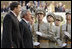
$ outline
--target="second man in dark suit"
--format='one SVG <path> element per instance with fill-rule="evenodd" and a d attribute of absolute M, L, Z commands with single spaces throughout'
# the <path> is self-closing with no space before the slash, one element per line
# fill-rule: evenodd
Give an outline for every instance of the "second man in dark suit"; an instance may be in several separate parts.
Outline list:
<path fill-rule="evenodd" d="M 22 10 L 21 15 L 22 20 L 20 22 L 20 27 L 21 33 L 23 37 L 23 40 L 25 48 L 33 48 L 33 45 L 32 34 L 30 27 L 29 21 L 31 20 L 31 15 L 30 11 L 26 10 Z"/>

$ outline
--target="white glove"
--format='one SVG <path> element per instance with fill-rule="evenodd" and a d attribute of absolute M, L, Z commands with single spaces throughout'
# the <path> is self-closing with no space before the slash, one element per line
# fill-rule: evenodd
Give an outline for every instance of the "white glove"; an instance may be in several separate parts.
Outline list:
<path fill-rule="evenodd" d="M 37 42 L 33 42 L 34 47 L 35 46 L 37 46 L 41 43 Z"/>
<path fill-rule="evenodd" d="M 71 40 L 71 35 L 67 32 L 65 30 L 64 34 L 67 35 Z"/>
<path fill-rule="evenodd" d="M 62 47 L 62 41 L 58 39 L 57 42 L 59 45 L 60 46 Z"/>
<path fill-rule="evenodd" d="M 42 36 L 42 33 L 37 31 L 36 34 Z"/>
<path fill-rule="evenodd" d="M 54 38 L 56 41 L 58 37 L 54 37 Z"/>
<path fill-rule="evenodd" d="M 63 42 L 62 47 L 64 47 L 68 44 L 64 43 Z"/>
<path fill-rule="evenodd" d="M 58 43 L 60 47 L 64 47 L 68 44 L 65 43 L 61 43 L 63 42 L 61 40 L 57 40 Z"/>

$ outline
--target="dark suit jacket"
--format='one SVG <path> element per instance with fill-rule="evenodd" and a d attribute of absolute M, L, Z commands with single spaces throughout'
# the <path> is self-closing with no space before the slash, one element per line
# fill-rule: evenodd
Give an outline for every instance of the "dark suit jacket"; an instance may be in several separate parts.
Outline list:
<path fill-rule="evenodd" d="M 28 27 L 28 24 L 22 19 L 20 22 L 20 30 L 23 37 L 24 44 L 25 48 L 33 48 L 33 42 L 32 37 L 32 33 Z"/>
<path fill-rule="evenodd" d="M 10 48 L 12 47 L 17 48 L 21 48 L 19 47 L 24 46 L 22 44 L 22 40 L 20 32 L 19 23 L 19 22 L 16 16 L 11 12 L 9 12 L 5 17 L 3 21 L 3 29 L 2 42 L 2 48 Z"/>

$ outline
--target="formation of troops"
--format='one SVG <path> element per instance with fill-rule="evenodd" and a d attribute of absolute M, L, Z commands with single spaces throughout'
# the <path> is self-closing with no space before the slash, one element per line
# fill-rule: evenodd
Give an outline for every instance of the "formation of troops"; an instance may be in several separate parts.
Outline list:
<path fill-rule="evenodd" d="M 42 9 L 38 9 L 34 12 L 36 13 L 31 15 L 33 16 L 31 18 L 33 19 L 29 22 L 30 26 L 30 31 L 29 28 L 27 26 L 29 25 L 25 23 L 28 23 L 24 18 L 28 18 L 25 16 L 29 16 L 27 15 L 31 16 L 30 13 L 30 11 L 25 11 L 27 10 L 22 11 L 21 16 L 22 16 L 22 20 L 20 21 L 21 27 L 21 33 L 22 33 L 20 37 L 18 39 L 18 35 L 20 35 L 19 32 L 20 32 L 18 28 L 20 27 L 18 25 L 20 24 L 15 22 L 19 22 L 16 17 L 13 17 L 14 16 L 13 14 L 11 19 L 11 17 L 7 17 L 12 15 L 9 15 L 13 13 L 13 12 L 7 15 L 6 16 L 4 20 L 4 21 L 6 22 L 4 25 L 5 28 L 4 29 L 8 28 L 12 26 L 13 31 L 12 33 L 11 29 L 9 29 L 5 30 L 3 35 L 5 34 L 6 36 L 4 36 L 3 37 L 3 43 L 4 41 L 3 46 L 6 47 L 7 45 L 5 44 L 8 44 L 8 48 L 9 47 L 11 46 L 9 45 L 14 45 L 16 47 L 20 48 L 20 45 L 22 47 L 21 44 L 23 44 L 22 42 L 24 42 L 24 44 L 25 47 L 22 48 L 25 48 L 26 47 L 27 49 L 27 47 L 30 48 L 29 46 L 31 46 L 32 49 L 32 38 L 33 40 L 33 48 L 71 48 L 71 11 L 67 11 L 66 14 L 66 24 L 61 25 L 62 20 L 63 22 L 63 17 L 62 16 L 57 14 L 57 15 L 51 12 L 47 13 L 47 16 L 44 10 Z M 47 23 L 44 22 L 43 19 L 46 15 Z M 11 38 L 11 34 L 13 34 L 12 36 L 12 40 Z M 21 42 L 22 43 L 20 44 L 17 42 Z M 5 21 L 5 20 L 9 20 L 11 21 Z M 9 25 L 7 28 L 6 25 Z M 29 21 L 29 17 L 27 20 Z M 17 28 L 15 28 L 15 24 L 16 26 Z M 24 39 L 23 40 L 23 41 L 20 40 Z M 23 21 L 25 20 L 26 22 Z M 9 33 L 9 36 L 7 36 L 8 35 Z M 12 19 L 14 18 L 14 20 Z M 32 32 L 32 36 L 31 34 Z M 6 43 L 7 41 L 8 43 Z M 8 24 L 9 23 L 11 24 Z M 27 29 L 29 30 L 26 30 Z M 24 38 L 21 38 L 22 37 Z"/>
<path fill-rule="evenodd" d="M 55 14 L 50 12 L 50 13 L 47 14 L 46 18 L 48 23 L 45 23 L 41 20 L 44 18 L 45 14 L 45 12 L 43 10 L 39 9 L 36 11 L 36 17 L 38 21 L 38 23 L 37 21 L 34 25 L 34 31 L 37 35 L 38 36 L 33 37 L 35 38 L 34 42 L 35 41 L 41 42 L 40 43 L 39 47 L 42 48 L 64 48 L 65 47 L 70 48 L 71 46 L 71 12 L 70 11 L 66 12 L 66 24 L 61 25 L 62 20 L 63 22 L 63 17 L 60 15 L 55 15 Z M 65 32 L 69 33 L 70 36 L 69 37 L 63 32 Z M 36 33 L 36 32 L 37 32 L 38 33 Z M 38 39 L 37 40 L 37 38 L 38 38 Z"/>

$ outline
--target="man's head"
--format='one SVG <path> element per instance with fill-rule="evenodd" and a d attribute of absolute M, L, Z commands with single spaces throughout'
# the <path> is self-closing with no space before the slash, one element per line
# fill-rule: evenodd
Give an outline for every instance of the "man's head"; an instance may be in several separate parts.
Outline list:
<path fill-rule="evenodd" d="M 54 22 L 55 18 L 55 15 L 52 13 L 48 13 L 47 16 L 47 21 L 50 22 Z"/>
<path fill-rule="evenodd" d="M 63 17 L 59 15 L 55 15 L 55 24 L 56 26 L 60 26 L 61 22 L 63 21 Z"/>
<path fill-rule="evenodd" d="M 17 16 L 21 10 L 21 6 L 19 2 L 12 2 L 10 5 L 10 9 L 16 13 Z"/>
<path fill-rule="evenodd" d="M 35 22 L 35 14 L 32 13 L 31 22 L 31 24 L 34 24 Z"/>
<path fill-rule="evenodd" d="M 21 14 L 21 18 L 23 18 L 27 20 L 27 21 L 31 21 L 31 16 L 32 16 L 30 11 L 28 10 L 22 10 Z"/>
<path fill-rule="evenodd" d="M 59 2 L 59 6 L 62 6 L 63 5 L 62 2 Z"/>
<path fill-rule="evenodd" d="M 22 5 L 23 6 L 25 6 L 25 0 Z"/>
<path fill-rule="evenodd" d="M 6 8 L 5 4 L 4 6 L 3 4 L 3 9 Z"/>
<path fill-rule="evenodd" d="M 69 12 L 66 12 L 66 20 L 71 20 L 71 11 L 67 11 Z"/>
<path fill-rule="evenodd" d="M 54 0 L 53 2 L 52 0 L 52 4 L 55 4 Z"/>
<path fill-rule="evenodd" d="M 39 9 L 35 12 L 36 18 L 40 21 L 42 21 L 45 15 L 45 11 L 41 9 Z"/>

